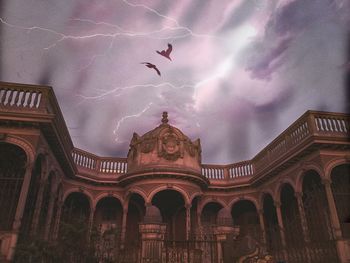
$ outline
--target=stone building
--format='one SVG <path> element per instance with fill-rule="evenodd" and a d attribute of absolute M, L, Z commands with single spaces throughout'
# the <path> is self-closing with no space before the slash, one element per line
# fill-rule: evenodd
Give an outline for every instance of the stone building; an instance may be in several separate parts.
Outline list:
<path fill-rule="evenodd" d="M 350 262 L 350 168 L 349 115 L 338 113 L 307 111 L 259 153 L 250 160 L 225 165 L 205 164 L 201 162 L 201 140 L 192 140 L 171 124 L 165 112 L 157 127 L 143 135 L 133 133 L 127 157 L 101 157 L 74 147 L 55 96 L 51 87 L 0 82 L 0 260 L 9 261 L 13 259 L 22 237 L 30 237 L 33 233 L 44 240 L 55 240 L 59 234 L 62 222 L 70 222 L 78 218 L 87 224 L 89 231 L 95 227 L 102 233 L 112 229 L 115 236 L 111 251 L 114 262 L 235 262 L 244 262 L 243 257 L 270 254 L 277 260 L 288 262 Z"/>

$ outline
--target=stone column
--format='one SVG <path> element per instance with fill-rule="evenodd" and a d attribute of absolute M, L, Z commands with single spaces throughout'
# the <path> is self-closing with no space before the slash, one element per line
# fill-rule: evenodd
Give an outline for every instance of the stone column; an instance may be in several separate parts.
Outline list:
<path fill-rule="evenodd" d="M 56 198 L 57 192 L 51 195 L 50 196 L 49 204 L 48 209 L 48 213 L 46 219 L 44 233 L 44 239 L 47 240 L 48 240 L 49 233 L 50 231 L 50 227 L 52 224 L 52 218 L 54 205 Z"/>
<path fill-rule="evenodd" d="M 336 206 L 331 187 L 331 181 L 327 179 L 323 179 L 322 184 L 324 185 L 328 204 L 330 214 L 330 218 L 333 231 L 333 234 L 336 240 L 337 250 L 339 258 L 341 263 L 346 263 L 350 262 L 350 250 L 349 245 L 342 237 L 342 235 L 340 223 L 337 211 Z"/>
<path fill-rule="evenodd" d="M 191 210 L 190 212 L 191 208 L 191 204 L 187 204 L 185 205 L 186 211 L 186 240 L 189 240 L 191 228 L 191 214 L 190 216 Z"/>
<path fill-rule="evenodd" d="M 295 192 L 295 196 L 297 201 L 298 209 L 301 221 L 302 231 L 303 231 L 304 239 L 307 242 L 311 241 L 310 240 L 308 228 L 305 212 L 302 197 L 303 193 L 301 192 Z"/>
<path fill-rule="evenodd" d="M 128 205 L 127 205 L 123 207 L 122 225 L 121 232 L 121 247 L 124 248 L 126 233 L 127 218 L 128 210 Z"/>
<path fill-rule="evenodd" d="M 90 212 L 88 224 L 88 232 L 90 236 L 92 229 L 94 221 L 95 209 L 95 207 L 91 207 Z"/>
<path fill-rule="evenodd" d="M 18 203 L 16 210 L 13 226 L 13 235 L 12 233 L 9 241 L 8 241 L 10 245 L 8 246 L 9 248 L 8 253 L 5 253 L 7 261 L 8 260 L 12 260 L 17 242 L 18 237 L 18 233 L 21 225 L 21 220 L 24 212 L 26 201 L 27 196 L 32 175 L 32 172 L 34 164 L 33 162 L 27 164 L 23 182 L 22 184 L 21 191 L 19 198 Z"/>
<path fill-rule="evenodd" d="M 197 223 L 197 231 L 200 239 L 203 239 L 203 233 L 201 221 L 201 212 L 199 204 L 197 204 L 197 213 L 196 211 L 197 219 L 196 217 Z"/>
<path fill-rule="evenodd" d="M 166 224 L 160 223 L 140 223 L 139 226 L 139 231 L 141 235 L 141 241 L 142 239 L 141 248 L 141 258 L 142 262 L 164 262 L 162 251 L 164 244 L 165 235 L 166 231 Z M 166 258 L 169 255 L 165 255 Z"/>
<path fill-rule="evenodd" d="M 236 238 L 238 236 L 239 232 L 239 227 L 228 226 L 222 225 L 220 225 L 215 227 L 215 231 L 214 231 L 216 242 L 217 240 L 217 259 L 214 258 L 208 259 L 212 261 L 210 262 L 215 262 L 222 263 L 227 262 L 228 259 L 225 258 L 225 249 L 230 249 L 230 243 L 227 243 L 227 238 L 229 234 L 233 234 Z M 205 260 L 209 260 L 202 258 Z"/>
<path fill-rule="evenodd" d="M 258 212 L 260 225 L 262 233 L 263 248 L 266 250 L 266 246 L 267 242 L 266 237 L 266 231 L 265 226 L 264 213 L 263 209 L 259 209 Z"/>
<path fill-rule="evenodd" d="M 322 179 L 322 184 L 323 184 L 325 188 L 326 196 L 330 214 L 331 225 L 332 225 L 334 237 L 337 239 L 341 239 L 342 237 L 340 222 L 339 220 L 335 202 L 332 191 L 331 186 L 331 181 L 329 180 L 324 179 L 323 181 Z"/>
<path fill-rule="evenodd" d="M 62 210 L 64 204 L 63 201 L 58 201 L 57 208 L 57 210 L 54 223 L 53 232 L 53 239 L 56 239 L 58 235 L 61 218 Z"/>
<path fill-rule="evenodd" d="M 281 239 L 283 247 L 286 247 L 286 241 L 284 229 L 282 217 L 281 210 L 281 203 L 275 201 L 274 204 L 276 208 L 276 211 L 278 222 L 280 234 Z"/>
<path fill-rule="evenodd" d="M 35 206 L 33 215 L 33 219 L 31 227 L 31 233 L 36 233 L 40 215 L 41 209 L 42 207 L 43 195 L 46 184 L 46 174 L 41 174 L 42 178 L 40 180 L 40 184 L 37 196 L 37 201 L 36 199 Z"/>

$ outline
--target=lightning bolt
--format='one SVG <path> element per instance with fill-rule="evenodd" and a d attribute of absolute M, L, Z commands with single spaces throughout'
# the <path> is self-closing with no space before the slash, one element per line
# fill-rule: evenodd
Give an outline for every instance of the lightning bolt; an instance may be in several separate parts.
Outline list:
<path fill-rule="evenodd" d="M 164 15 L 160 13 L 156 10 L 146 5 L 142 4 L 134 4 L 130 2 L 127 0 L 122 0 L 124 3 L 132 7 L 138 7 L 143 8 L 160 17 L 166 20 L 173 22 L 176 26 L 175 28 L 178 29 L 182 29 L 188 32 L 189 35 L 196 37 L 201 37 L 218 38 L 218 36 L 216 36 L 208 34 L 200 34 L 193 32 L 190 28 L 180 25 L 180 23 L 175 19 L 171 17 Z"/>
<path fill-rule="evenodd" d="M 82 98 L 85 100 L 93 100 L 100 99 L 104 97 L 108 96 L 119 91 L 123 91 L 129 89 L 140 88 L 145 87 L 160 88 L 158 87 L 168 86 L 175 89 L 181 89 L 187 87 L 195 87 L 195 85 L 189 84 L 184 84 L 180 86 L 176 86 L 169 82 L 162 82 L 164 83 L 154 84 L 140 84 L 122 87 L 117 87 L 111 90 L 95 96 L 87 96 L 79 94 L 75 95 Z M 122 94 L 120 93 L 118 94 L 114 95 L 116 96 L 120 96 Z"/>
<path fill-rule="evenodd" d="M 128 115 L 123 117 L 117 122 L 116 127 L 113 132 L 115 135 L 117 135 L 117 133 L 122 123 L 127 119 L 132 118 L 139 117 L 143 114 L 150 108 L 153 103 L 154 102 L 150 102 L 142 111 L 136 114 L 132 115 Z M 116 137 L 115 140 L 117 143 L 118 141 L 118 136 L 116 136 Z"/>
<path fill-rule="evenodd" d="M 125 0 L 126 1 L 122 1 L 132 7 L 140 7 L 145 8 L 160 17 L 174 22 L 177 26 L 166 26 L 158 30 L 146 32 L 134 32 L 125 30 L 119 26 L 114 24 L 103 22 L 98 22 L 93 20 L 77 18 L 71 19 L 73 21 L 88 23 L 96 25 L 100 25 L 107 26 L 116 30 L 116 32 L 110 33 L 98 33 L 87 35 L 75 36 L 77 35 L 67 35 L 52 29 L 38 26 L 27 27 L 9 23 L 0 17 L 0 23 L 12 28 L 26 31 L 29 33 L 32 31 L 37 30 L 56 35 L 59 38 L 51 44 L 43 48 L 46 52 L 55 47 L 60 43 L 67 40 L 86 40 L 98 38 L 107 38 L 111 39 L 109 46 L 103 53 L 97 54 L 91 57 L 86 65 L 78 70 L 81 71 L 85 70 L 95 62 L 97 58 L 106 56 L 112 49 L 114 44 L 114 40 L 118 37 L 143 37 L 162 40 L 172 40 L 184 38 L 189 36 L 198 37 L 218 37 L 211 35 L 194 33 L 193 31 L 186 27 L 182 26 L 174 19 L 163 15 L 151 8 L 141 4 L 133 4 Z M 156 35 L 164 32 L 171 34 L 167 36 L 158 36 Z"/>

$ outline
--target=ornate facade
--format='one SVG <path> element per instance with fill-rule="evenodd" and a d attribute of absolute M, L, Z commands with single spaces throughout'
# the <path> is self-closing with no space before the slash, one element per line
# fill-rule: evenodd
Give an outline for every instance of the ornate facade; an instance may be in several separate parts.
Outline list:
<path fill-rule="evenodd" d="M 100 235 L 113 229 L 113 242 L 109 242 L 110 250 L 103 250 L 101 259 L 109 257 L 110 262 L 249 262 L 268 262 L 268 256 L 283 262 L 350 262 L 350 167 L 349 114 L 308 111 L 304 114 L 252 159 L 227 165 L 202 164 L 201 159 L 201 145 L 199 139 L 193 141 L 176 128 L 169 124 L 167 113 L 163 113 L 160 125 L 144 135 L 133 134 L 127 158 L 101 157 L 74 147 L 52 88 L 44 86 L 18 84 L 0 82 L 0 261 L 15 261 L 18 248 L 24 240 L 34 236 L 39 239 L 54 242 L 62 233 L 62 225 L 78 219 L 86 225 L 89 233 L 98 228 Z"/>

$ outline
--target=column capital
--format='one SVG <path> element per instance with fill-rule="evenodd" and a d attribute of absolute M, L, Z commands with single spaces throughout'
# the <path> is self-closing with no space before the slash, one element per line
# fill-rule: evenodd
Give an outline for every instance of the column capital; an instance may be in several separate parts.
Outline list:
<path fill-rule="evenodd" d="M 330 186 L 332 182 L 331 183 L 331 179 L 327 178 L 323 178 L 322 177 L 321 182 L 324 186 Z"/>
<path fill-rule="evenodd" d="M 281 206 L 281 202 L 277 201 L 274 201 L 274 205 L 276 208 L 280 208 Z"/>
<path fill-rule="evenodd" d="M 297 199 L 301 199 L 303 195 L 303 192 L 295 192 L 294 195 L 296 198 Z"/>
<path fill-rule="evenodd" d="M 260 208 L 257 210 L 258 214 L 259 215 L 264 215 L 264 209 Z"/>
<path fill-rule="evenodd" d="M 187 209 L 191 209 L 192 205 L 190 204 L 186 204 L 183 206 Z"/>

